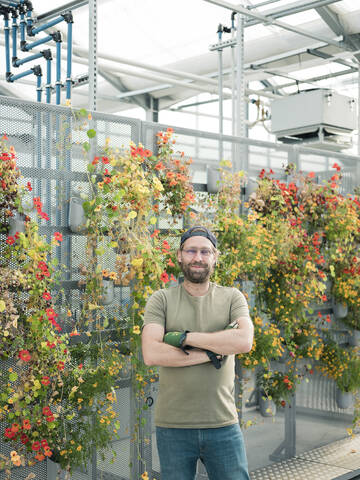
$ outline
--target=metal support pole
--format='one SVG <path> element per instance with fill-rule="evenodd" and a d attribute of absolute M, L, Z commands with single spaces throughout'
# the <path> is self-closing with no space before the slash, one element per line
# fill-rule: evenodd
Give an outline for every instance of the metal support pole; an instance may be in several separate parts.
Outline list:
<path fill-rule="evenodd" d="M 18 13 L 14 12 L 12 18 L 13 18 L 12 27 L 12 56 L 13 62 L 16 60 L 17 56 L 17 31 L 18 27 L 17 22 L 17 14 Z"/>
<path fill-rule="evenodd" d="M 66 99 L 69 100 L 71 99 L 71 86 L 72 64 L 72 23 L 71 21 L 66 25 L 68 25 L 67 32 L 67 67 L 66 88 Z"/>
<path fill-rule="evenodd" d="M 223 53 L 221 47 L 218 50 L 218 97 L 219 115 L 219 133 L 220 137 L 219 144 L 219 164 L 223 159 L 223 143 L 221 137 L 223 133 Z M 220 44 L 222 37 L 222 27 L 223 26 L 219 25 L 218 36 L 218 40 Z"/>
<path fill-rule="evenodd" d="M 51 71 L 52 61 L 51 59 L 47 59 L 47 75 L 46 94 L 46 103 L 51 103 Z"/>
<path fill-rule="evenodd" d="M 360 187 L 360 62 L 358 65 L 358 87 L 357 108 L 357 127 L 358 131 L 357 138 L 357 148 L 358 160 L 356 163 L 356 172 L 355 170 L 356 178 L 356 187 Z"/>
<path fill-rule="evenodd" d="M 358 126 L 357 124 L 358 132 L 358 139 L 357 152 L 360 157 L 360 62 L 358 65 L 358 103 L 357 107 L 358 119 Z"/>
<path fill-rule="evenodd" d="M 57 40 L 56 45 L 56 81 L 55 85 L 56 91 L 56 105 L 60 105 L 61 99 L 61 42 Z"/>
<path fill-rule="evenodd" d="M 237 93 L 236 100 L 236 136 L 241 137 L 245 137 L 246 133 L 245 128 L 245 85 L 244 62 L 244 15 L 237 13 L 237 24 L 236 37 L 237 41 L 236 52 L 237 65 L 236 78 L 236 89 Z M 248 167 L 247 163 L 245 160 L 242 146 L 241 145 L 237 147 L 238 154 L 234 166 L 236 171 L 243 169 L 246 171 Z"/>
<path fill-rule="evenodd" d="M 89 111 L 96 111 L 97 83 L 97 0 L 89 0 Z"/>
<path fill-rule="evenodd" d="M 10 75 L 11 74 L 10 53 L 10 34 L 9 19 L 7 14 L 5 15 L 4 16 L 4 22 L 5 42 L 5 46 L 6 66 L 6 76 Z"/>
<path fill-rule="evenodd" d="M 41 79 L 41 75 L 38 75 L 37 78 L 37 101 L 40 102 L 41 102 L 42 92 Z"/>

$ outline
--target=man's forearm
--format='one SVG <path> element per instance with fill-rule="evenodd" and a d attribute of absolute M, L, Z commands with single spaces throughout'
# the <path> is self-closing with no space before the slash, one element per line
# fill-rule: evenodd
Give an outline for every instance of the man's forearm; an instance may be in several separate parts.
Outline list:
<path fill-rule="evenodd" d="M 191 366 L 210 362 L 209 358 L 205 352 L 197 348 L 193 348 L 188 351 L 188 355 L 178 348 L 164 343 L 165 342 L 157 342 L 155 346 L 152 347 L 150 351 L 144 351 L 143 354 L 146 365 L 151 366 L 180 367 Z"/>
<path fill-rule="evenodd" d="M 252 332 L 248 331 L 245 329 L 238 329 L 234 330 L 226 330 L 208 333 L 202 332 L 189 332 L 186 337 L 185 345 L 203 349 L 207 349 L 222 355 L 228 355 L 240 353 L 245 353 L 250 351 L 252 344 Z"/>

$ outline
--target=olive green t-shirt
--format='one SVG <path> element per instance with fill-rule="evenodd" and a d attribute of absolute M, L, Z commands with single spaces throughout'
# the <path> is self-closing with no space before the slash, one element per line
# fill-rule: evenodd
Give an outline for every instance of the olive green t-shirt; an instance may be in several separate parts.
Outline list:
<path fill-rule="evenodd" d="M 160 427 L 177 428 L 216 428 L 238 423 L 238 418 L 234 398 L 234 382 L 235 378 L 234 355 L 229 355 L 222 362 L 222 367 L 218 370 L 210 363 L 184 367 L 160 367 L 159 392 L 155 408 L 155 425 Z M 160 290 L 154 293 L 149 299 L 145 308 L 144 325 L 154 323 L 161 325 L 165 328 L 165 333 L 171 331 L 180 331 L 213 332 L 223 330 L 236 319 L 249 316 L 248 306 L 244 296 L 237 288 L 219 286 L 211 282 L 208 292 L 203 296 L 191 296 L 182 285 Z"/>

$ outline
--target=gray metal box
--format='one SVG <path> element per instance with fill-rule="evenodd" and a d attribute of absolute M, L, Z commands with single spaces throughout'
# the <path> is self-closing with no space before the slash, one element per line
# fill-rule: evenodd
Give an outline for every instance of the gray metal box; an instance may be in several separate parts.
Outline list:
<path fill-rule="evenodd" d="M 283 136 L 300 134 L 313 131 L 317 131 L 321 126 L 333 128 L 337 130 L 348 133 L 356 129 L 356 101 L 352 98 L 341 95 L 329 89 L 315 89 L 273 100 L 271 108 L 271 112 L 272 124 L 271 128 L 278 138 Z"/>

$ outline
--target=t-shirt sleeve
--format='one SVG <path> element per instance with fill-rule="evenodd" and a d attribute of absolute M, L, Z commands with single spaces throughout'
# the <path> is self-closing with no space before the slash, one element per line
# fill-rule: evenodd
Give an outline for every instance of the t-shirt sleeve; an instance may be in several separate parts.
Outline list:
<path fill-rule="evenodd" d="M 144 326 L 151 323 L 155 323 L 160 325 L 165 328 L 166 320 L 166 300 L 165 296 L 161 290 L 159 290 L 151 295 L 145 307 L 145 310 L 143 318 L 144 323 L 143 324 Z"/>
<path fill-rule="evenodd" d="M 233 322 L 239 318 L 242 317 L 250 317 L 249 312 L 247 301 L 245 297 L 240 291 L 235 288 L 234 287 L 234 291 L 231 304 L 231 322 Z"/>

